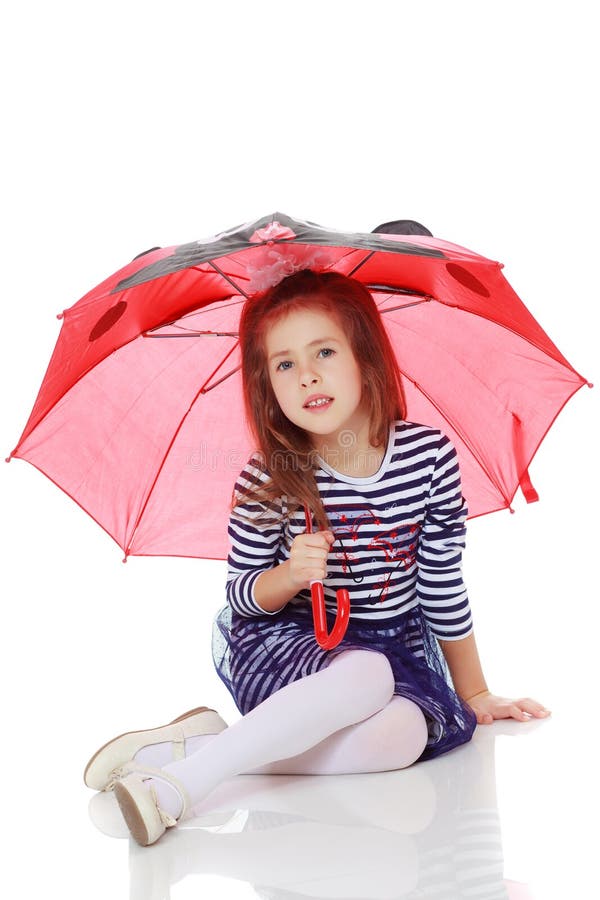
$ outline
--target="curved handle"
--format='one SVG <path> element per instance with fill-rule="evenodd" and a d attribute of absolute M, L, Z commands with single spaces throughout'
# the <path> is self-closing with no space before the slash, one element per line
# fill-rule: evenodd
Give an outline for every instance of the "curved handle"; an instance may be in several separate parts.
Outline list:
<path fill-rule="evenodd" d="M 321 581 L 310 581 L 313 616 L 316 641 L 323 649 L 332 649 L 340 643 L 346 632 L 350 615 L 350 606 L 348 589 L 338 589 L 336 593 L 337 605 L 336 619 L 330 634 L 327 630 L 327 624 L 323 585 Z M 312 533 L 312 520 L 309 509 L 305 503 L 304 507 L 307 533 Z"/>
<path fill-rule="evenodd" d="M 346 632 L 349 620 L 349 613 L 350 609 L 349 594 L 347 589 L 338 589 L 336 593 L 337 605 L 337 615 L 332 631 L 328 635 L 324 597 L 324 591 L 322 582 L 314 580 L 311 584 L 311 593 L 316 642 L 324 649 L 332 649 L 340 643 Z"/>

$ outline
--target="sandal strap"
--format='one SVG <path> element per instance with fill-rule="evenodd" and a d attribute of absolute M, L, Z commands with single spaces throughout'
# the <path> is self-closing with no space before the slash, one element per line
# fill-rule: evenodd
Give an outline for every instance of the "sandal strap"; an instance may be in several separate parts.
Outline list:
<path fill-rule="evenodd" d="M 168 773 L 161 769 L 147 766 L 142 766 L 134 761 L 130 761 L 123 766 L 114 770 L 111 774 L 110 779 L 105 790 L 111 790 L 114 784 L 131 773 L 136 773 L 143 779 L 160 779 L 167 782 L 176 790 L 180 797 L 182 802 L 182 810 L 178 818 L 182 819 L 191 806 L 189 795 L 181 782 Z M 161 817 L 166 814 L 159 810 Z M 170 824 L 175 824 L 174 819 Z"/>

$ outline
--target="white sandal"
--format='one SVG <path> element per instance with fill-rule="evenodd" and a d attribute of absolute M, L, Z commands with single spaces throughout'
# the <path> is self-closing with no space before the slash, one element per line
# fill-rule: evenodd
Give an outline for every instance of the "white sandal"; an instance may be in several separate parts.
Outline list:
<path fill-rule="evenodd" d="M 130 832 L 137 843 L 142 846 L 147 846 L 156 842 L 169 827 L 173 827 L 183 818 L 190 806 L 189 798 L 182 784 L 170 775 L 159 769 L 139 766 L 121 779 L 117 779 L 114 785 L 115 796 Z M 182 810 L 176 818 L 160 808 L 154 786 L 145 786 L 145 781 L 150 778 L 162 779 L 172 785 L 180 796 L 182 803 Z"/>
<path fill-rule="evenodd" d="M 205 707 L 199 707 L 183 714 L 168 724 L 156 728 L 121 734 L 104 744 L 90 759 L 84 771 L 84 781 L 87 786 L 97 791 L 113 789 L 116 777 L 122 777 L 126 772 L 135 770 L 135 764 L 131 765 L 135 754 L 145 746 L 165 742 L 171 742 L 173 746 L 173 761 L 185 758 L 185 740 L 190 737 L 219 733 L 226 729 L 227 725 L 215 710 Z"/>

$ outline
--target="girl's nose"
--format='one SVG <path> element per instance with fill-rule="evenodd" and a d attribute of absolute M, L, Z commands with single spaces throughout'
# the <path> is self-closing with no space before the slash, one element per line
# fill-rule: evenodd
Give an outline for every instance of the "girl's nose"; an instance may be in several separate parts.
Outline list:
<path fill-rule="evenodd" d="M 317 383 L 319 379 L 319 375 L 315 370 L 310 361 L 305 361 L 304 365 L 299 363 L 298 373 L 299 373 L 301 383 L 303 387 Z"/>

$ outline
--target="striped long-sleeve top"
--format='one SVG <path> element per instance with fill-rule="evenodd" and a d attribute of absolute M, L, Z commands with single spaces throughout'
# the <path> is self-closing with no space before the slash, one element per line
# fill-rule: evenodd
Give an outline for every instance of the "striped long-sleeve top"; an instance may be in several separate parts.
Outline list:
<path fill-rule="evenodd" d="M 334 471 L 321 457 L 315 479 L 335 537 L 328 556 L 324 588 L 326 608 L 336 614 L 336 590 L 342 586 L 349 590 L 352 619 L 384 620 L 394 618 L 419 604 L 435 637 L 445 640 L 460 640 L 472 632 L 472 621 L 467 593 L 462 576 L 461 560 L 465 542 L 467 507 L 463 497 L 456 451 L 449 438 L 440 431 L 423 425 L 399 420 L 391 426 L 386 452 L 378 471 L 370 477 L 354 477 Z M 228 532 L 231 540 L 226 587 L 227 603 L 242 617 L 278 614 L 264 611 L 255 600 L 254 586 L 261 573 L 289 559 L 293 538 L 307 530 L 303 507 L 288 517 L 285 495 L 275 504 L 281 523 L 260 528 L 253 522 L 266 508 L 259 502 L 241 503 L 231 514 Z M 257 457 L 252 457 L 238 477 L 236 491 L 249 486 L 257 475 L 264 482 L 270 475 Z M 310 604 L 310 590 L 304 589 L 291 599 L 291 604 Z M 245 518 L 236 516 L 238 508 Z"/>

